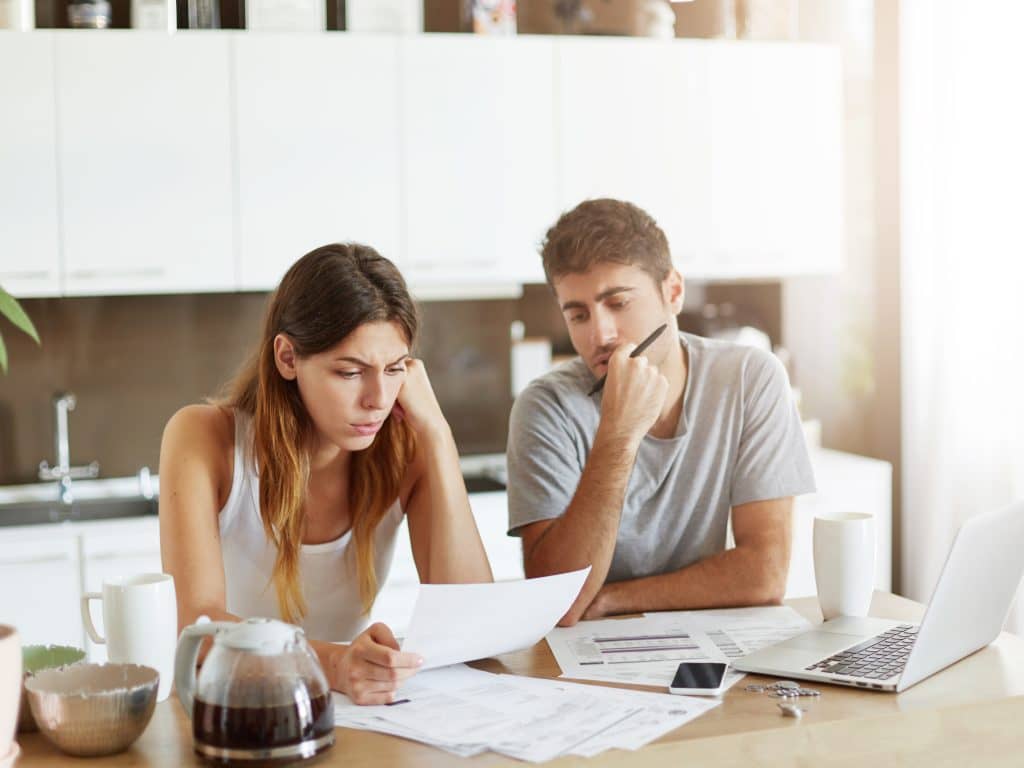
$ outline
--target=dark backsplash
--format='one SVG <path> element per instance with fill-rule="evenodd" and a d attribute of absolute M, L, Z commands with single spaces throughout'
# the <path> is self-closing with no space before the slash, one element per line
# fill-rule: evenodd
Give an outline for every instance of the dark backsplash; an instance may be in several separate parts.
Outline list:
<path fill-rule="evenodd" d="M 248 356 L 257 340 L 268 295 L 263 293 L 229 293 L 22 300 L 42 339 L 41 348 L 7 323 L 2 329 L 10 357 L 11 373 L 0 377 L 0 485 L 35 482 L 39 461 L 55 462 L 53 396 L 56 391 L 72 391 L 77 397 L 77 408 L 69 417 L 71 461 L 77 466 L 98 460 L 102 477 L 132 475 L 145 465 L 156 471 L 163 426 L 176 409 L 218 394 Z M 527 337 L 550 337 L 555 355 L 573 353 L 563 320 L 547 285 L 528 285 L 520 299 L 421 302 L 421 333 L 415 354 L 425 360 L 430 379 L 463 455 L 504 452 L 511 399 L 510 324 L 521 319 Z M 680 328 L 699 334 L 714 331 L 701 310 L 707 305 L 737 307 L 735 320 L 764 328 L 776 345 L 780 343 L 780 287 L 778 283 L 709 285 L 689 284 L 686 310 L 679 316 Z"/>
<path fill-rule="evenodd" d="M 43 341 L 41 348 L 6 324 L 2 332 L 10 354 L 11 373 L 0 379 L 0 484 L 34 482 L 40 460 L 55 461 L 52 395 L 61 389 L 75 393 L 78 407 L 69 417 L 71 461 L 76 465 L 98 460 L 104 477 L 134 474 L 144 465 L 157 470 L 162 427 L 178 408 L 217 394 L 251 352 L 260 331 L 267 293 L 226 294 L 145 296 L 22 300 L 23 306 L 35 323 Z M 504 451 L 510 404 L 509 324 L 516 318 L 517 302 L 510 300 L 422 302 L 422 330 L 416 354 L 425 360 L 430 378 L 463 454 Z"/>

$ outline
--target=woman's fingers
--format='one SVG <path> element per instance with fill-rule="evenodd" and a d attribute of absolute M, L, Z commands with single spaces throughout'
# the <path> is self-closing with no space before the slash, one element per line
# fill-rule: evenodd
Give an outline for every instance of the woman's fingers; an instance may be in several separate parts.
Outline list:
<path fill-rule="evenodd" d="M 364 633 L 376 643 L 389 647 L 397 651 L 400 647 L 390 628 L 384 623 L 378 622 L 371 625 Z"/>
<path fill-rule="evenodd" d="M 363 705 L 382 704 L 388 704 L 395 700 L 397 686 L 392 683 L 384 683 L 366 680 L 358 682 L 353 685 L 350 693 L 353 701 L 357 704 Z"/>
<path fill-rule="evenodd" d="M 363 672 L 366 679 L 381 682 L 391 682 L 397 684 L 405 681 L 416 673 L 417 668 L 388 667 L 367 663 L 364 667 Z"/>

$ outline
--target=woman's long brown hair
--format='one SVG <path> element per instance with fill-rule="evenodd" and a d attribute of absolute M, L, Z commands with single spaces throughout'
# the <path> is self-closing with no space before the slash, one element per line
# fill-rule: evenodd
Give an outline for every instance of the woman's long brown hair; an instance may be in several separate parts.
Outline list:
<path fill-rule="evenodd" d="M 398 268 L 367 245 L 336 244 L 320 247 L 303 256 L 288 271 L 271 299 L 258 348 L 231 384 L 224 404 L 252 417 L 254 456 L 258 466 L 260 513 L 266 534 L 278 549 L 272 577 L 282 618 L 289 622 L 299 622 L 308 609 L 299 578 L 299 555 L 305 522 L 303 511 L 310 471 L 310 453 L 316 432 L 294 380 L 288 381 L 277 372 L 273 342 L 278 333 L 289 337 L 299 358 L 331 349 L 365 322 L 395 322 L 403 331 L 411 350 L 418 327 L 417 311 Z M 352 454 L 349 466 L 349 493 L 360 595 L 364 614 L 371 609 L 378 588 L 375 570 L 374 530 L 399 494 L 400 485 L 415 448 L 414 434 L 406 424 L 389 417 L 369 448 Z"/>

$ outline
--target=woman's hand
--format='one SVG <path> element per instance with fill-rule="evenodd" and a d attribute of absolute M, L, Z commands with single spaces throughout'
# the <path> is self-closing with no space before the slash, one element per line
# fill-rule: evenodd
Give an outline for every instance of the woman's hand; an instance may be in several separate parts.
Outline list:
<path fill-rule="evenodd" d="M 396 415 L 406 420 L 414 431 L 420 435 L 444 433 L 449 428 L 430 383 L 422 360 L 411 358 L 406 363 L 406 377 L 398 396 L 398 401 L 394 409 Z"/>
<path fill-rule="evenodd" d="M 422 658 L 414 654 L 401 652 L 392 632 L 385 624 L 375 623 L 357 637 L 347 648 L 339 647 L 340 652 L 329 673 L 329 681 L 332 688 L 342 691 L 355 703 L 361 705 L 386 704 L 394 700 L 396 691 L 401 683 L 413 675 L 422 664 Z"/>

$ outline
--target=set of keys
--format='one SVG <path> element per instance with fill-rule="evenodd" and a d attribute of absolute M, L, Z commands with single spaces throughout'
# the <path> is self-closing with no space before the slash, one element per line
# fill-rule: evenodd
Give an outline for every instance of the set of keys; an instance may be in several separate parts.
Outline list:
<path fill-rule="evenodd" d="M 754 693 L 765 693 L 772 698 L 779 699 L 778 706 L 783 716 L 793 717 L 799 719 L 807 709 L 796 704 L 797 700 L 802 697 L 814 698 L 822 696 L 818 690 L 803 688 L 795 681 L 778 681 L 770 684 L 750 684 L 745 687 L 746 691 Z"/>

